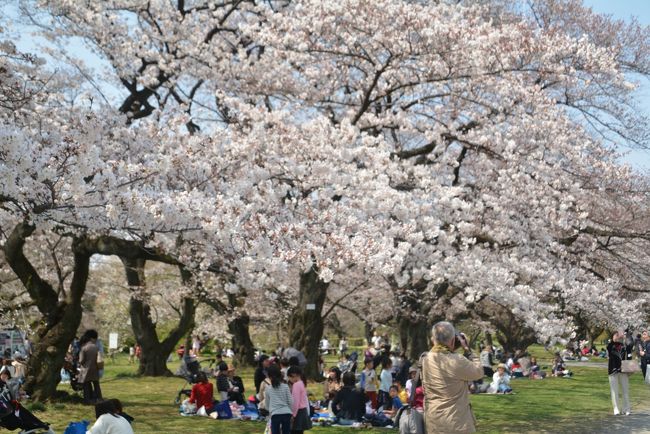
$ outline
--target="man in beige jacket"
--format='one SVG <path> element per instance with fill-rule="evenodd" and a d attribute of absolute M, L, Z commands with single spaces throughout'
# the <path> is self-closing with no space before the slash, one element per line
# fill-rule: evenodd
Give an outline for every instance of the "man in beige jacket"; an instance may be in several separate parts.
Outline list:
<path fill-rule="evenodd" d="M 468 382 L 483 378 L 483 370 L 478 359 L 471 361 L 463 355 L 454 353 L 456 346 L 456 333 L 453 325 L 448 322 L 439 322 L 432 328 L 432 340 L 434 345 L 430 352 L 423 357 L 422 364 L 422 379 L 425 396 L 424 404 L 425 408 L 425 418 L 427 434 L 445 433 L 475 433 L 475 421 L 471 408 L 469 400 Z M 459 341 L 467 356 L 471 358 L 471 352 L 466 339 L 463 335 L 459 335 Z"/>

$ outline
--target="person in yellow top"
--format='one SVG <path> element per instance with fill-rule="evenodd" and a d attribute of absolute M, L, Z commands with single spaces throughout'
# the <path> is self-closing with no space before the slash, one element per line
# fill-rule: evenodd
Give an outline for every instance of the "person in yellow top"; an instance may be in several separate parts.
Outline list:
<path fill-rule="evenodd" d="M 403 405 L 408 403 L 408 395 L 406 389 L 401 386 L 401 382 L 400 384 L 399 381 L 396 381 L 392 384 L 397 388 L 397 395 Z"/>
<path fill-rule="evenodd" d="M 448 322 L 439 322 L 433 326 L 432 335 L 433 347 L 422 359 L 422 380 L 425 397 L 424 401 L 426 430 L 427 434 L 448 433 L 472 433 L 476 431 L 474 416 L 472 412 L 469 400 L 468 382 L 479 380 L 483 377 L 483 369 L 477 357 L 473 362 L 468 359 L 472 356 L 466 337 L 462 334 L 457 335 L 453 325 Z M 465 351 L 465 355 L 453 353 L 460 345 Z"/>

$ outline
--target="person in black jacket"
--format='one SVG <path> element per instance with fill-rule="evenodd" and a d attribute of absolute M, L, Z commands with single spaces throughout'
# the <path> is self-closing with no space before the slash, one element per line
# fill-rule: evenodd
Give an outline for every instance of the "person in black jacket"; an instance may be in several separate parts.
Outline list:
<path fill-rule="evenodd" d="M 231 387 L 228 392 L 228 397 L 229 401 L 236 401 L 240 406 L 245 404 L 244 394 L 245 390 L 242 378 L 239 376 L 235 375 L 235 367 L 231 363 L 228 367 L 228 377 Z"/>
<path fill-rule="evenodd" d="M 622 363 L 623 360 L 630 360 L 632 347 L 628 349 L 625 343 L 625 336 L 623 332 L 615 332 L 611 340 L 607 345 L 608 359 L 608 375 L 612 400 L 614 415 L 624 414 L 629 415 L 631 411 L 629 397 L 629 378 L 628 374 L 621 371 Z M 620 406 L 619 391 L 619 385 L 622 393 L 623 407 Z"/>
<path fill-rule="evenodd" d="M 361 421 L 365 413 L 365 404 L 366 398 L 364 393 L 355 387 L 355 374 L 349 371 L 343 374 L 343 387 L 337 393 L 332 402 L 332 408 L 337 418 L 337 423 L 341 425 L 351 425 L 355 422 Z"/>
<path fill-rule="evenodd" d="M 263 354 L 258 357 L 258 366 L 255 371 L 254 376 L 254 383 L 256 391 L 256 394 L 258 394 L 260 390 L 261 383 L 265 380 L 266 376 L 266 370 L 271 363 L 271 362 L 268 356 Z"/>
<path fill-rule="evenodd" d="M 641 339 L 640 339 L 638 351 L 641 362 L 641 367 L 644 379 L 645 379 L 647 370 L 647 365 L 650 360 L 650 336 L 647 330 L 644 330 L 641 335 Z"/>

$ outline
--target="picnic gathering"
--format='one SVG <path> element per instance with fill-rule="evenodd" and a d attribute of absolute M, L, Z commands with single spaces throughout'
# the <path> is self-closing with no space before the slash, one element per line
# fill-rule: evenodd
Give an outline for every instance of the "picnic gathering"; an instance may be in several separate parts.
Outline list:
<path fill-rule="evenodd" d="M 0 429 L 30 434 L 215 433 L 219 434 L 380 433 L 578 433 L 643 432 L 650 417 L 650 314 L 650 2 L 590 0 L 0 0 Z"/>

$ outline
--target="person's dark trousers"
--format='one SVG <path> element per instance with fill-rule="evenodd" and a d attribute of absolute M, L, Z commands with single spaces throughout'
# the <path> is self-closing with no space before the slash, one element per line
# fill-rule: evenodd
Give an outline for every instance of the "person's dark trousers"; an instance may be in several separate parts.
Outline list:
<path fill-rule="evenodd" d="M 645 380 L 648 361 L 645 357 L 642 357 L 641 360 L 641 367 L 643 375 L 643 377 Z"/>
<path fill-rule="evenodd" d="M 102 395 L 100 386 L 99 381 L 91 381 L 83 383 L 83 398 L 85 403 L 89 404 L 93 404 L 102 399 Z"/>
<path fill-rule="evenodd" d="M 281 414 L 277 415 L 273 415 L 271 418 L 271 434 L 290 434 L 291 428 L 291 414 Z"/>

